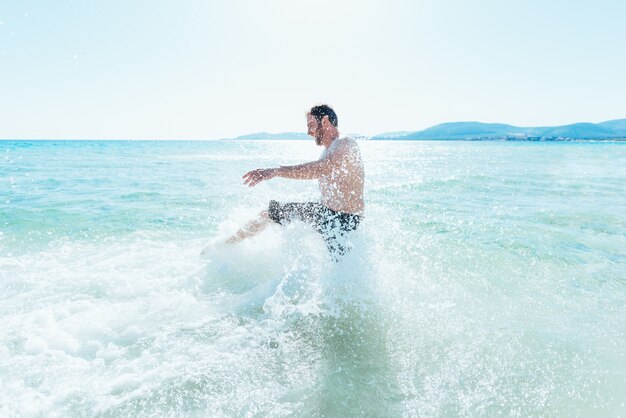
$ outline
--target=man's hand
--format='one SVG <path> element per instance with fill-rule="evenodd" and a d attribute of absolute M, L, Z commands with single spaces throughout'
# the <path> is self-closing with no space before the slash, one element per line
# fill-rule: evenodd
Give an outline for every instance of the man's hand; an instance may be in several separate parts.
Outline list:
<path fill-rule="evenodd" d="M 269 180 L 277 176 L 277 169 L 273 168 L 268 169 L 258 169 L 251 171 L 247 173 L 243 176 L 244 183 L 250 187 L 252 187 L 262 181 Z"/>

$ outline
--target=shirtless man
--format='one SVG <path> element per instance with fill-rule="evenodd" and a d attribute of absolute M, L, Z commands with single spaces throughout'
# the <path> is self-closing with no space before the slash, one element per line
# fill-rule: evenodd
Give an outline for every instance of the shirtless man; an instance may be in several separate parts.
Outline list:
<path fill-rule="evenodd" d="M 261 212 L 259 218 L 250 222 L 226 241 L 234 243 L 256 234 L 272 222 L 284 225 L 296 219 L 312 225 L 323 237 L 332 257 L 336 260 L 348 250 L 342 241 L 348 233 L 358 227 L 364 212 L 363 190 L 364 186 L 364 171 L 358 144 L 349 137 L 339 138 L 337 117 L 333 109 L 326 105 L 319 105 L 312 108 L 307 114 L 308 135 L 314 137 L 317 145 L 325 147 L 319 160 L 298 165 L 264 169 L 257 169 L 246 173 L 243 177 L 245 184 L 251 187 L 263 181 L 277 177 L 306 180 L 318 179 L 322 202 L 288 203 L 270 202 L 267 210 Z"/>

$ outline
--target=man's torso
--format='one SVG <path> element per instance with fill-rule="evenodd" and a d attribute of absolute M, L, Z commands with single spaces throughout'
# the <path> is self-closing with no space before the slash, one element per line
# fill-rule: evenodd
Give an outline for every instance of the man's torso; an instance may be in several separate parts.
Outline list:
<path fill-rule="evenodd" d="M 358 145 L 352 138 L 337 138 L 325 152 L 331 152 L 335 151 L 332 147 L 345 147 L 339 155 L 341 156 L 337 164 L 333 166 L 329 174 L 322 176 L 319 180 L 319 185 L 322 198 L 322 204 L 335 211 L 353 214 L 363 215 L 364 209 L 363 191 L 364 187 L 364 169 Z"/>

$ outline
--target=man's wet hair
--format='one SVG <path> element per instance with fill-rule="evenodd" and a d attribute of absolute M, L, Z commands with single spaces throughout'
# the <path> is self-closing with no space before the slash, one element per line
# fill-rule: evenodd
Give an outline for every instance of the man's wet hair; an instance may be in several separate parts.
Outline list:
<path fill-rule="evenodd" d="M 325 104 L 313 106 L 309 112 L 310 116 L 311 115 L 320 123 L 324 116 L 328 116 L 328 118 L 331 124 L 336 127 L 338 126 L 338 119 L 336 114 L 334 110 L 329 106 Z"/>

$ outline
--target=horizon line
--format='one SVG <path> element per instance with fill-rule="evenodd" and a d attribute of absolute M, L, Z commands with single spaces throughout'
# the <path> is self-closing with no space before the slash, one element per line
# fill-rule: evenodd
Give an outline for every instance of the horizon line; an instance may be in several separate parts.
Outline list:
<path fill-rule="evenodd" d="M 257 131 L 238 135 L 233 137 L 211 138 L 39 138 L 0 138 L 0 141 L 26 141 L 30 140 L 39 141 L 130 141 L 209 141 L 230 140 L 237 139 L 243 136 L 262 134 L 276 135 L 289 133 L 306 135 L 306 132 L 290 131 L 271 132 L 267 131 Z M 626 121 L 626 117 L 614 119 L 604 120 L 600 122 L 575 122 L 562 125 L 523 126 L 513 125 L 501 122 L 483 122 L 475 120 L 464 120 L 449 122 L 443 122 L 438 124 L 432 125 L 420 130 L 410 130 L 386 131 L 371 135 L 367 135 L 356 133 L 346 134 L 346 136 L 360 136 L 369 138 L 373 138 L 383 134 L 388 134 L 398 132 L 416 133 L 428 129 L 445 124 L 464 123 L 499 124 L 520 128 L 562 127 L 580 124 L 591 124 L 595 125 L 622 120 Z M 258 141 L 262 139 L 250 139 Z M 277 140 L 275 139 L 266 139 L 269 140 Z"/>

